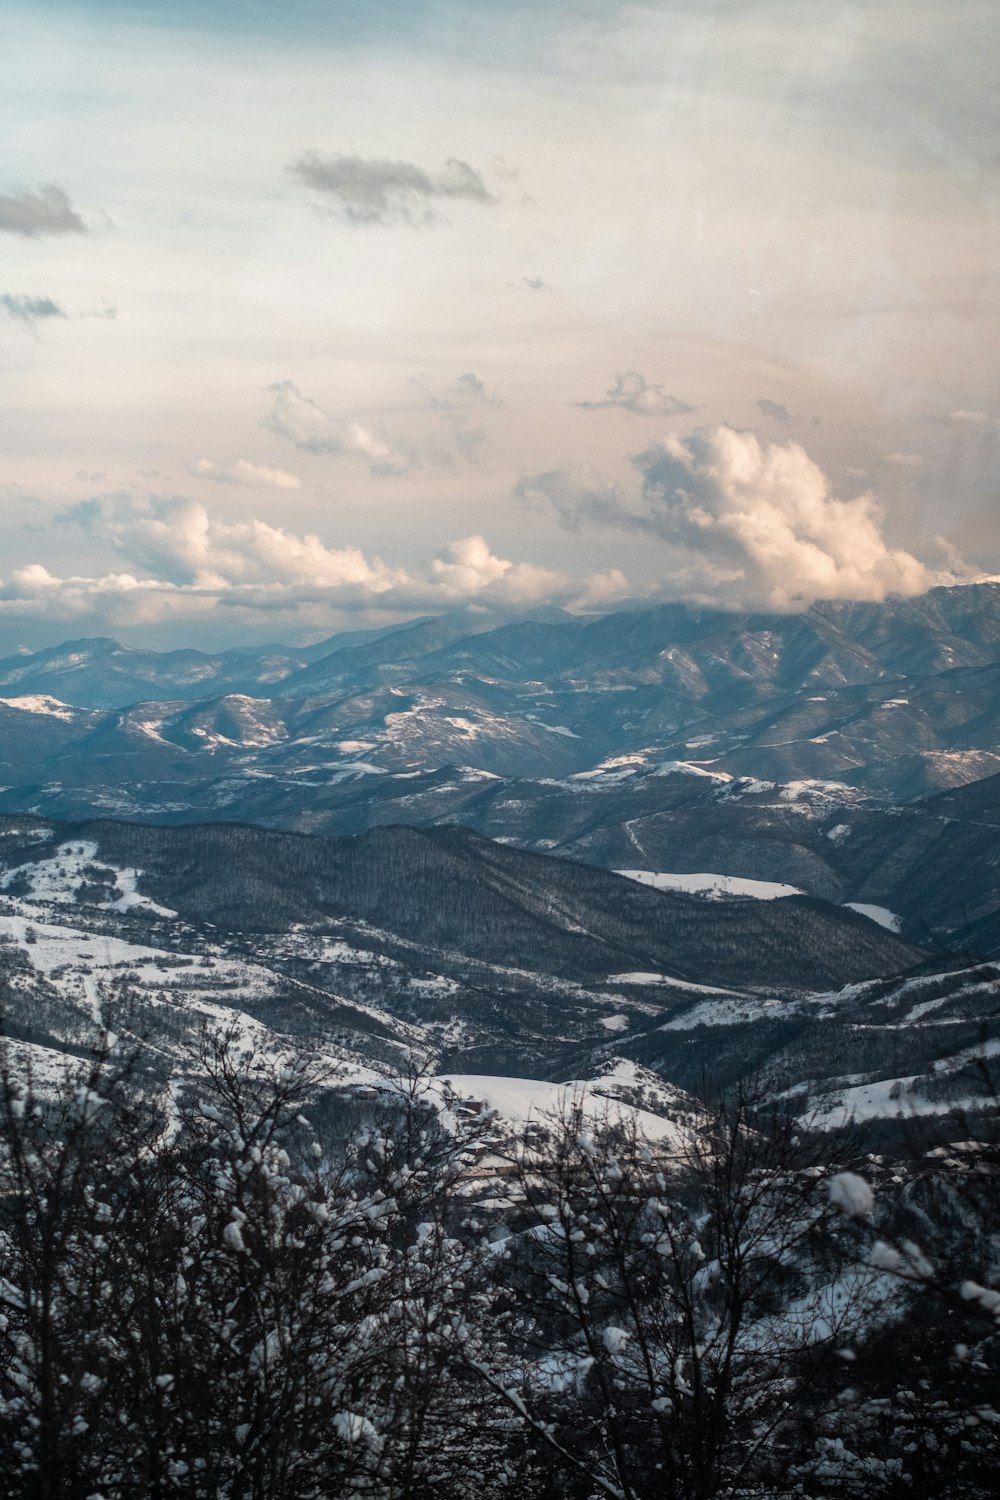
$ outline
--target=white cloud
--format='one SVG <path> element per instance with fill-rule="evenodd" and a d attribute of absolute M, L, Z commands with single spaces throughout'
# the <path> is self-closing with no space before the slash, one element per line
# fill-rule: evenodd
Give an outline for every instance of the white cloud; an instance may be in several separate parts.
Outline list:
<path fill-rule="evenodd" d="M 58 576 L 38 562 L 17 569 L 0 588 L 0 615 L 56 622 L 86 619 L 113 626 L 210 617 L 221 606 L 250 624 L 266 615 L 285 614 L 295 629 L 311 623 L 324 625 L 346 614 L 403 615 L 476 603 L 517 609 L 541 603 L 594 602 L 627 594 L 625 577 L 615 571 L 593 578 L 573 579 L 560 572 L 496 555 L 482 536 L 470 536 L 447 544 L 429 563 L 418 568 L 396 567 L 353 546 L 331 547 L 313 533 L 301 535 L 259 519 L 231 522 L 212 516 L 201 503 L 182 497 L 137 498 L 119 493 L 83 502 L 62 513 L 60 524 L 80 527 L 90 538 L 108 546 L 126 561 L 126 569 L 93 576 Z"/>
<path fill-rule="evenodd" d="M 298 477 L 286 471 L 256 464 L 244 459 L 239 459 L 231 463 L 221 463 L 202 457 L 191 464 L 191 471 L 194 475 L 220 483 L 273 487 L 282 490 L 297 490 L 301 488 L 301 482 Z"/>
<path fill-rule="evenodd" d="M 924 464 L 924 458 L 920 454 L 905 452 L 893 452 L 886 455 L 884 463 L 894 468 L 903 469 L 920 469 Z"/>
<path fill-rule="evenodd" d="M 470 536 L 448 545 L 430 566 L 431 585 L 457 601 L 476 599 L 485 595 L 499 602 L 511 604 L 531 604 L 557 596 L 565 597 L 567 581 L 563 575 L 528 563 L 517 564 L 495 556 L 483 536 Z"/>
<path fill-rule="evenodd" d="M 518 491 L 525 499 L 548 501 L 566 525 L 577 528 L 588 523 L 656 536 L 671 547 L 671 566 L 662 586 L 665 595 L 730 606 L 794 611 L 822 599 L 882 600 L 891 594 L 916 595 L 939 583 L 965 581 L 977 575 L 952 555 L 949 571 L 934 570 L 910 553 L 890 545 L 884 536 L 882 508 L 870 492 L 843 501 L 832 494 L 825 474 L 797 442 L 765 443 L 755 433 L 720 426 L 700 429 L 687 438 L 672 436 L 632 458 L 642 482 L 640 495 L 631 503 L 612 486 L 576 482 L 560 470 L 522 481 Z"/>
<path fill-rule="evenodd" d="M 258 519 L 231 523 L 213 518 L 201 503 L 182 497 L 155 497 L 142 501 L 124 493 L 83 502 L 63 513 L 62 521 L 77 524 L 94 537 L 111 545 L 118 552 L 170 584 L 223 591 L 241 585 L 300 585 L 323 588 L 361 585 L 374 596 L 396 585 L 407 577 L 403 572 L 386 567 L 377 558 L 369 562 L 357 547 L 329 548 L 313 533 L 301 536 Z"/>
<path fill-rule="evenodd" d="M 350 418 L 335 417 L 302 393 L 292 380 L 284 380 L 267 388 L 274 396 L 273 408 L 263 424 L 301 450 L 317 454 L 339 454 L 359 457 L 366 461 L 372 474 L 378 476 L 402 475 L 412 467 L 415 460 L 378 429 Z"/>
<path fill-rule="evenodd" d="M 1000 416 L 991 415 L 979 410 L 972 410 L 956 409 L 949 413 L 948 420 L 957 425 L 982 431 L 995 431 L 1000 430 Z"/>

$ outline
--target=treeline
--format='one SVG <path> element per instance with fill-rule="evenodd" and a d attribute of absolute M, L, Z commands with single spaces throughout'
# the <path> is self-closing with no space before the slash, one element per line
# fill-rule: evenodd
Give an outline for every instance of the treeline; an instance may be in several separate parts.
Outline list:
<path fill-rule="evenodd" d="M 835 1172 L 788 1116 L 764 1116 L 741 1097 L 654 1145 L 636 1135 L 626 1114 L 595 1123 L 576 1108 L 503 1144 L 494 1124 L 430 1109 L 419 1072 L 396 1083 L 385 1109 L 354 1118 L 347 1134 L 316 1055 L 257 1056 L 234 1030 L 202 1034 L 187 1080 L 153 1089 L 136 1059 L 105 1048 L 57 1085 L 34 1088 L 13 1045 L 0 1073 L 0 1490 L 10 1500 L 495 1500 L 689 1500 L 796 1495 L 970 1500 L 995 1493 L 997 1293 L 989 1287 L 997 1209 L 991 1161 L 968 1151 L 900 1192 L 878 1160 Z"/>

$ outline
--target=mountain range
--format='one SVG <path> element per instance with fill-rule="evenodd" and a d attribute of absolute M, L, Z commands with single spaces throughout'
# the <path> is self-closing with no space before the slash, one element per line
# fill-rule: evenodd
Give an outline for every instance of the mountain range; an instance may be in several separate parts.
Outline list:
<path fill-rule="evenodd" d="M 740 616 L 672 606 L 581 620 L 552 610 L 516 619 L 466 613 L 336 637 L 304 649 L 275 646 L 222 654 L 133 652 L 111 641 L 81 641 L 0 661 L 0 952 L 7 1030 L 42 1068 L 74 1053 L 97 1024 L 153 1039 L 158 1056 L 179 1056 L 194 1019 L 237 1017 L 279 1049 L 281 1036 L 307 1036 L 355 1080 L 417 1048 L 454 1073 L 586 1078 L 626 1064 L 676 1090 L 754 1075 L 835 1123 L 851 1110 L 891 1118 L 901 1096 L 923 1113 L 968 1095 L 967 1059 L 1000 1036 L 996 999 L 1000 974 L 1000 585 L 981 584 L 878 605 L 824 605 L 794 616 Z"/>

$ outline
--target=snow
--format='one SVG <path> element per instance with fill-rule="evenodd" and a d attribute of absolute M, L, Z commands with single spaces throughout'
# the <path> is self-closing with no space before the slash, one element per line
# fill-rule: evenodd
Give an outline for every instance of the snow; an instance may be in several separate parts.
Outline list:
<path fill-rule="evenodd" d="M 855 1173 L 845 1171 L 834 1175 L 827 1184 L 831 1203 L 838 1207 L 849 1217 L 869 1216 L 874 1206 L 874 1193 L 871 1185 Z"/>
<path fill-rule="evenodd" d="M 755 899 L 769 900 L 804 894 L 801 889 L 788 884 L 708 872 L 680 873 L 625 869 L 619 869 L 614 873 L 659 890 L 671 890 L 706 896 L 712 899 L 731 897 L 747 897 Z"/>
<path fill-rule="evenodd" d="M 725 1026 L 737 1024 L 771 1014 L 776 1015 L 786 1014 L 789 1008 L 784 1001 L 772 998 L 749 997 L 734 995 L 733 999 L 724 999 L 702 1002 L 658 1027 L 658 1031 L 686 1031 L 696 1026 Z M 716 992 L 724 995 L 731 992 Z"/>
<path fill-rule="evenodd" d="M 847 908 L 856 912 L 897 935 L 901 932 L 902 920 L 899 916 L 883 906 L 867 903 L 848 902 L 844 904 Z"/>
<path fill-rule="evenodd" d="M 236 1253 L 243 1253 L 246 1249 L 240 1226 L 236 1221 L 230 1221 L 223 1229 L 223 1241 L 226 1247 Z"/>
<path fill-rule="evenodd" d="M 727 783 L 732 781 L 733 777 L 728 773 L 712 771 L 692 762 L 683 760 L 673 760 L 660 763 L 655 767 L 654 774 L 660 776 L 675 774 L 680 774 L 708 779 L 720 783 Z"/>
<path fill-rule="evenodd" d="M 600 1017 L 600 1024 L 610 1032 L 619 1032 L 627 1030 L 629 1025 L 629 1021 L 627 1016 L 622 1014 Z"/>
<path fill-rule="evenodd" d="M 411 977 L 408 983 L 410 989 L 422 994 L 433 996 L 442 996 L 456 993 L 461 989 L 457 981 L 441 974 L 428 977 Z"/>
<path fill-rule="evenodd" d="M 801 1118 L 819 1128 L 835 1130 L 855 1121 L 877 1118 L 908 1118 L 923 1115 L 940 1115 L 956 1109 L 974 1107 L 976 1101 L 967 1099 L 929 1100 L 915 1092 L 919 1074 L 878 1080 L 828 1090 L 825 1094 L 813 1098 L 813 1108 Z M 976 1048 L 975 1055 L 982 1055 L 983 1048 Z M 948 1065 L 954 1065 L 959 1059 L 951 1058 Z"/>
<path fill-rule="evenodd" d="M 499 1114 L 518 1124 L 562 1116 L 579 1103 L 588 1119 L 599 1122 L 605 1118 L 634 1120 L 638 1131 L 649 1140 L 679 1143 L 684 1133 L 676 1124 L 646 1110 L 636 1108 L 611 1099 L 599 1091 L 609 1085 L 633 1082 L 634 1075 L 618 1067 L 598 1079 L 588 1081 L 574 1080 L 563 1083 L 523 1078 L 492 1075 L 450 1075 L 431 1081 L 441 1087 L 447 1083 L 459 1098 L 482 1099 Z"/>
<path fill-rule="evenodd" d="M 863 795 L 858 789 L 836 781 L 816 779 L 798 779 L 786 783 L 780 788 L 779 795 L 781 800 L 791 802 L 803 799 L 822 804 L 835 804 L 856 802 L 863 799 Z M 821 736 L 811 741 L 817 743 L 829 737 Z"/>
<path fill-rule="evenodd" d="M 77 716 L 78 710 L 49 695 L 26 695 L 12 698 L 0 698 L 0 705 L 24 712 L 51 717 L 67 722 L 72 722 Z"/>
<path fill-rule="evenodd" d="M 173 919 L 177 912 L 158 904 L 138 891 L 138 883 L 142 873 L 138 868 L 120 868 L 99 862 L 97 842 L 86 840 L 73 840 L 62 844 L 45 860 L 19 866 L 7 871 L 0 880 L 0 889 L 6 890 L 15 879 L 26 878 L 30 884 L 29 903 L 75 904 L 81 886 L 91 879 L 86 867 L 95 867 L 114 878 L 108 890 L 118 892 L 113 899 L 94 903 L 103 908 L 124 912 L 137 907 L 159 916 Z"/>
<path fill-rule="evenodd" d="M 708 986 L 655 972 L 639 971 L 630 971 L 608 976 L 606 984 L 624 984 L 644 986 L 649 985 L 661 985 L 691 991 L 714 995 L 730 995 L 736 992 L 717 986 Z"/>
<path fill-rule="evenodd" d="M 966 1280 L 961 1283 L 959 1290 L 961 1297 L 965 1300 L 975 1301 L 996 1318 L 1000 1320 L 1000 1292 L 984 1287 L 972 1280 Z"/>
<path fill-rule="evenodd" d="M 331 773 L 331 780 L 329 784 L 334 785 L 339 780 L 346 778 L 346 776 L 387 774 L 384 768 L 360 761 L 333 762 L 330 767 Z"/>
<path fill-rule="evenodd" d="M 569 783 L 582 782 L 599 779 L 604 782 L 612 783 L 629 778 L 647 769 L 647 760 L 644 754 L 633 753 L 605 759 L 594 768 L 575 773 L 567 779 Z"/>
<path fill-rule="evenodd" d="M 641 971 L 631 971 L 608 976 L 606 983 L 613 984 L 645 985 L 660 984 L 669 984 L 673 981 L 657 972 Z"/>
<path fill-rule="evenodd" d="M 138 891 L 137 883 L 143 872 L 137 868 L 129 869 L 115 869 L 116 883 L 123 893 L 121 897 L 108 904 L 111 909 L 124 912 L 138 907 L 164 918 L 173 918 L 177 916 L 176 911 L 160 905 Z"/>

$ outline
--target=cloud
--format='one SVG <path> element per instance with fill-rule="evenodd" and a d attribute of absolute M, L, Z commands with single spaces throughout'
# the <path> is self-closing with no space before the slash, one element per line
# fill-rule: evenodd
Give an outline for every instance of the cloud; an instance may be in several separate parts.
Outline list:
<path fill-rule="evenodd" d="M 447 409 L 440 412 L 438 432 L 426 442 L 425 452 L 428 463 L 446 469 L 454 468 L 457 460 L 474 466 L 482 463 L 489 447 L 489 436 L 485 428 L 469 425 L 463 412 Z"/>
<path fill-rule="evenodd" d="M 566 530 L 578 531 L 590 524 L 629 531 L 650 530 L 647 516 L 629 510 L 617 488 L 592 474 L 580 475 L 574 472 L 557 469 L 523 477 L 514 487 L 514 498 L 534 509 L 552 508 Z"/>
<path fill-rule="evenodd" d="M 435 409 L 465 409 L 475 405 L 498 406 L 502 404 L 498 398 L 490 394 L 481 378 L 474 372 L 468 371 L 461 374 L 448 386 L 435 389 L 420 378 L 414 377 L 410 382 Z"/>
<path fill-rule="evenodd" d="M 333 416 L 308 397 L 289 379 L 267 387 L 274 398 L 272 411 L 264 420 L 264 426 L 304 451 L 319 454 L 355 456 L 366 460 L 372 474 L 378 476 L 399 476 L 415 466 L 415 457 L 406 453 L 377 428 L 353 420 Z"/>
<path fill-rule="evenodd" d="M 0 615 L 51 622 L 88 620 L 100 626 L 214 618 L 220 606 L 248 624 L 280 613 L 295 627 L 322 626 L 346 615 L 398 616 L 475 604 L 500 608 L 522 608 L 541 603 L 586 603 L 625 595 L 628 584 L 617 571 L 582 579 L 496 555 L 481 535 L 448 542 L 427 564 L 411 569 L 395 566 L 354 546 L 332 547 L 313 533 L 302 535 L 260 519 L 231 522 L 220 519 L 194 499 L 175 496 L 140 498 L 124 492 L 96 497 L 70 507 L 58 518 L 60 525 L 77 527 L 119 556 L 123 565 L 96 576 L 60 577 L 38 562 L 16 569 L 0 588 Z"/>
<path fill-rule="evenodd" d="M 10 319 L 32 325 L 39 320 L 58 319 L 65 319 L 67 315 L 61 307 L 49 297 L 36 297 L 20 294 L 2 293 L 0 297 L 0 312 Z"/>
<path fill-rule="evenodd" d="M 422 448 L 423 459 L 427 464 L 452 469 L 458 460 L 474 466 L 481 463 L 488 446 L 489 434 L 483 427 L 470 425 L 473 412 L 483 413 L 483 409 L 501 406 L 500 400 L 490 394 L 481 378 L 470 370 L 458 376 L 449 386 L 436 390 L 417 377 L 410 382 L 438 415 L 438 430 L 425 441 Z"/>
<path fill-rule="evenodd" d="M 694 407 L 666 392 L 662 386 L 649 383 L 642 374 L 636 371 L 625 371 L 616 375 L 605 396 L 599 400 L 582 401 L 576 404 L 585 409 L 600 409 L 616 407 L 642 416 L 667 416 L 685 414 L 694 411 Z"/>
<path fill-rule="evenodd" d="M 487 598 L 507 604 L 531 604 L 567 593 L 564 575 L 527 563 L 517 564 L 494 555 L 484 537 L 476 535 L 448 544 L 431 564 L 430 578 L 433 591 L 440 590 L 452 603 Z"/>
<path fill-rule="evenodd" d="M 475 373 L 470 371 L 460 375 L 455 382 L 450 394 L 460 399 L 491 404 L 498 404 L 497 400 L 489 395 L 483 382 Z"/>
<path fill-rule="evenodd" d="M 524 284 L 534 291 L 551 290 L 548 283 L 539 275 L 531 277 L 522 277 Z"/>
<path fill-rule="evenodd" d="M 790 427 L 793 422 L 792 415 L 784 405 L 767 398 L 761 398 L 755 403 L 762 414 L 778 422 L 785 427 Z"/>
<path fill-rule="evenodd" d="M 431 224 L 441 221 L 435 204 L 441 201 L 465 200 L 493 206 L 498 200 L 489 192 L 480 173 L 466 162 L 457 158 L 449 158 L 442 173 L 433 174 L 410 162 L 343 155 L 324 158 L 310 151 L 291 168 L 308 186 L 332 200 L 347 222 L 360 225 Z"/>
<path fill-rule="evenodd" d="M 1000 416 L 991 415 L 983 411 L 958 409 L 949 413 L 948 418 L 951 423 L 984 432 L 1000 431 Z"/>
<path fill-rule="evenodd" d="M 0 194 L 0 231 L 35 238 L 45 235 L 87 232 L 87 227 L 72 206 L 64 190 L 54 185 L 41 187 L 33 192 L 25 189 L 11 194 Z"/>
<path fill-rule="evenodd" d="M 195 475 L 218 483 L 267 486 L 283 490 L 297 490 L 301 488 L 301 482 L 297 476 L 282 470 L 261 465 L 242 459 L 226 464 L 201 457 L 190 466 L 190 471 Z"/>
<path fill-rule="evenodd" d="M 722 426 L 701 429 L 685 439 L 673 436 L 631 459 L 641 481 L 641 492 L 632 503 L 613 487 L 578 481 L 559 471 L 523 480 L 517 490 L 524 499 L 549 503 L 566 526 L 597 524 L 654 536 L 671 546 L 671 571 L 663 582 L 664 595 L 734 608 L 801 609 L 821 599 L 881 600 L 891 594 L 915 595 L 939 583 L 966 581 L 976 573 L 953 559 L 950 571 L 934 571 L 910 553 L 893 547 L 884 539 L 882 510 L 871 493 L 844 500 L 832 496 L 826 476 L 798 443 L 764 443 L 755 433 Z"/>
<path fill-rule="evenodd" d="M 60 523 L 77 525 L 159 579 L 178 586 L 223 590 L 242 584 L 307 584 L 318 587 L 336 587 L 360 583 L 375 593 L 393 585 L 402 575 L 376 561 L 369 563 L 357 548 L 330 549 L 312 532 L 302 537 L 258 519 L 229 523 L 212 518 L 202 504 L 185 497 L 155 497 L 140 500 L 125 492 L 81 502 L 61 514 Z"/>
<path fill-rule="evenodd" d="M 899 469 L 909 469 L 913 470 L 921 468 L 925 461 L 921 454 L 898 451 L 887 454 L 883 461 L 886 465 Z"/>

